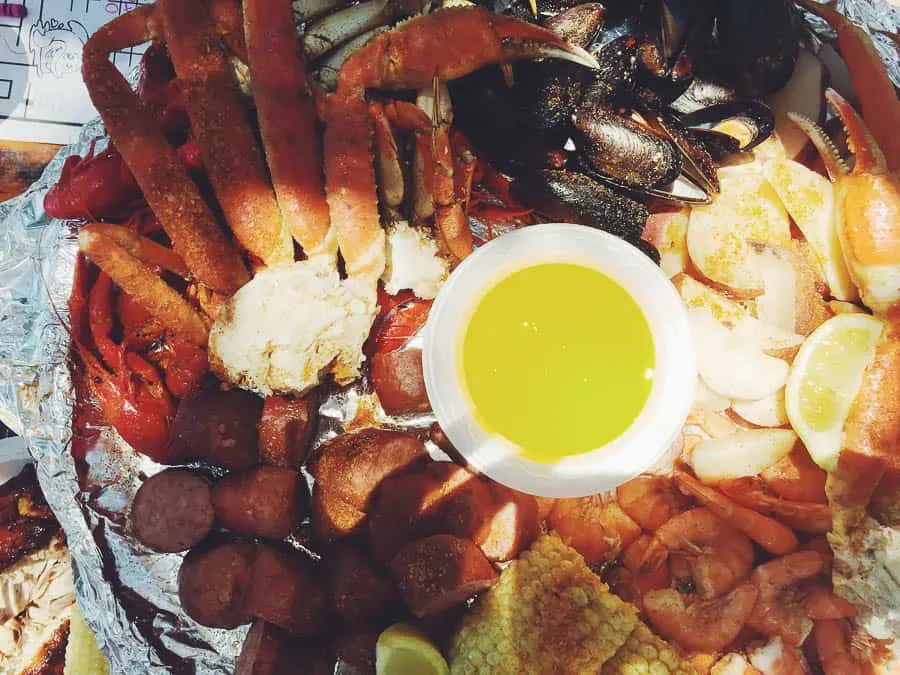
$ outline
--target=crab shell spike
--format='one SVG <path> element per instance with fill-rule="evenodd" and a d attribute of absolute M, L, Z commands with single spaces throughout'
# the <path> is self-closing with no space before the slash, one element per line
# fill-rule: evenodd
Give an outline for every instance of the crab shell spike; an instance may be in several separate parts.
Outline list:
<path fill-rule="evenodd" d="M 863 120 L 850 104 L 834 90 L 830 88 L 824 94 L 838 114 L 848 135 L 848 141 L 851 150 L 855 156 L 854 174 L 865 173 L 873 173 L 878 174 L 887 172 L 887 164 L 883 153 Z"/>
<path fill-rule="evenodd" d="M 805 116 L 800 114 L 789 112 L 788 116 L 791 121 L 798 126 L 814 145 L 822 158 L 829 177 L 833 182 L 840 178 L 849 174 L 849 169 L 832 141 L 821 127 Z"/>
<path fill-rule="evenodd" d="M 597 61 L 583 49 L 570 44 L 547 29 L 514 18 L 495 14 L 481 6 L 445 9 L 404 22 L 394 30 L 377 36 L 347 59 L 338 77 L 338 91 L 353 92 L 368 88 L 393 90 L 400 89 L 421 89 L 431 85 L 435 77 L 445 81 L 456 79 L 487 65 L 505 63 L 510 61 L 543 58 L 559 58 L 593 69 L 599 69 Z"/>

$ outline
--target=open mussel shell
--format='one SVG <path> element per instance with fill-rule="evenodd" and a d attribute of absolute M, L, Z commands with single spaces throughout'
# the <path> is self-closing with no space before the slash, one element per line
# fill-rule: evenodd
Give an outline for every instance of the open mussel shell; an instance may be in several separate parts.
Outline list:
<path fill-rule="evenodd" d="M 775 127 L 775 118 L 771 108 L 762 102 L 754 100 L 738 100 L 718 103 L 680 116 L 680 122 L 683 126 L 691 128 L 709 128 L 727 120 L 737 120 L 744 126 L 747 132 L 747 141 L 740 144 L 739 150 L 745 152 L 754 148 L 767 139 L 772 133 Z"/>
<path fill-rule="evenodd" d="M 603 5 L 598 3 L 586 3 L 565 10 L 554 16 L 546 19 L 543 23 L 545 27 L 564 39 L 571 44 L 582 48 L 587 49 L 602 27 L 605 15 L 605 9 Z"/>
<path fill-rule="evenodd" d="M 649 215 L 648 209 L 641 203 L 628 197 L 580 172 L 560 170 L 539 170 L 521 172 L 510 186 L 513 196 L 527 207 L 550 219 L 581 224 L 597 228 L 630 241 L 639 238 Z"/>
<path fill-rule="evenodd" d="M 575 140 L 581 156 L 594 170 L 632 188 L 642 190 L 671 184 L 682 171 L 683 157 L 674 143 L 644 126 L 607 108 L 596 106 L 581 106 L 577 110 L 572 120 L 578 136 Z"/>

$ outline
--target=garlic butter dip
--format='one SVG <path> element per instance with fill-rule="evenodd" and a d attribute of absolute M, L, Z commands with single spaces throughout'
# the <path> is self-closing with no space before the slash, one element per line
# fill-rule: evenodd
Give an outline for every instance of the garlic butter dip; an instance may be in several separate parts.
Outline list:
<path fill-rule="evenodd" d="M 462 376 L 478 420 L 490 432 L 498 433 L 518 446 L 525 457 L 542 462 L 554 462 L 565 456 L 585 453 L 603 447 L 623 433 L 636 419 L 647 402 L 652 386 L 655 363 L 653 340 L 648 321 L 633 297 L 620 285 L 599 270 L 583 265 L 560 262 L 528 266 L 512 272 L 487 290 L 474 309 L 460 344 Z"/>

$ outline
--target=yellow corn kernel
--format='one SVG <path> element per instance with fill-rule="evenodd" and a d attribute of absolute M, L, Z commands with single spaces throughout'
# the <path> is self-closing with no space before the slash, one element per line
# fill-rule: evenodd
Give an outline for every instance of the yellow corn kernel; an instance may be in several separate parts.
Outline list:
<path fill-rule="evenodd" d="M 698 671 L 687 662 L 682 660 L 676 651 L 663 640 L 652 633 L 648 627 L 642 623 L 638 623 L 624 644 L 611 659 L 604 664 L 601 675 L 697 675 Z"/>

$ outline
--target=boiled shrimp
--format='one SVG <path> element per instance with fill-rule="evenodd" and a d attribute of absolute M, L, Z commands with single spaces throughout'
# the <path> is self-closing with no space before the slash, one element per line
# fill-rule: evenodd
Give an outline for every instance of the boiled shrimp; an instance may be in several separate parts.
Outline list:
<path fill-rule="evenodd" d="M 654 531 L 675 516 L 688 508 L 690 502 L 678 490 L 669 476 L 643 474 L 617 487 L 616 496 L 619 506 L 639 525 L 645 530 Z"/>
<path fill-rule="evenodd" d="M 649 620 L 662 636 L 688 649 L 706 652 L 719 652 L 737 637 L 753 611 L 758 594 L 756 587 L 748 583 L 740 585 L 724 596 L 706 600 L 698 599 L 688 604 L 684 595 L 672 588 L 648 592 L 644 597 L 644 610 Z"/>
<path fill-rule="evenodd" d="M 707 486 L 683 469 L 676 469 L 674 476 L 675 482 L 681 491 L 694 497 L 710 510 L 737 529 L 742 531 L 772 554 L 781 555 L 797 549 L 798 542 L 793 530 L 779 522 L 745 507 L 739 506 L 716 490 Z"/>
<path fill-rule="evenodd" d="M 796 530 L 818 534 L 823 534 L 829 532 L 832 524 L 831 509 L 829 504 L 791 501 L 769 493 L 762 480 L 755 477 L 744 477 L 723 482 L 717 486 L 721 492 L 738 504 L 774 518 Z"/>
<path fill-rule="evenodd" d="M 854 604 L 833 592 L 830 584 L 823 580 L 808 584 L 804 590 L 805 598 L 804 602 L 808 616 L 815 621 L 822 620 L 832 620 L 857 616 L 858 611 Z"/>
<path fill-rule="evenodd" d="M 779 635 L 790 645 L 801 645 L 813 628 L 813 622 L 808 613 L 801 583 L 820 574 L 824 565 L 824 559 L 818 552 L 806 550 L 777 558 L 757 567 L 751 576 L 751 582 L 758 591 L 758 599 L 748 622 L 750 626 L 764 635 L 773 636 Z"/>
<path fill-rule="evenodd" d="M 866 675 L 862 663 L 853 650 L 850 628 L 846 622 L 841 620 L 816 621 L 813 632 L 814 640 L 821 665 L 825 675 Z"/>
<path fill-rule="evenodd" d="M 613 568 L 606 579 L 614 593 L 625 600 L 633 603 L 640 607 L 643 595 L 652 590 L 658 590 L 668 587 L 672 581 L 668 565 L 662 563 L 651 570 L 642 569 L 642 564 L 646 550 L 652 544 L 652 538 L 648 535 L 642 535 L 624 550 L 618 561 L 619 565 Z"/>
<path fill-rule="evenodd" d="M 621 552 L 641 535 L 641 528 L 614 502 L 605 499 L 599 495 L 594 495 L 580 498 L 562 499 L 557 500 L 552 509 L 548 521 L 549 527 L 557 532 L 564 541 L 578 551 L 589 565 L 614 560 Z"/>
<path fill-rule="evenodd" d="M 754 563 L 754 549 L 750 539 L 707 508 L 695 508 L 672 518 L 658 529 L 645 553 L 642 568 L 653 569 L 659 566 L 670 553 L 678 553 L 680 559 L 687 563 L 697 594 L 704 599 L 716 597 L 731 590 L 739 583 L 749 578 Z"/>
<path fill-rule="evenodd" d="M 789 454 L 761 472 L 759 476 L 771 490 L 784 499 L 798 502 L 815 503 L 826 503 L 825 485 L 827 473 L 813 462 L 807 450 L 801 444 L 797 444 Z"/>

